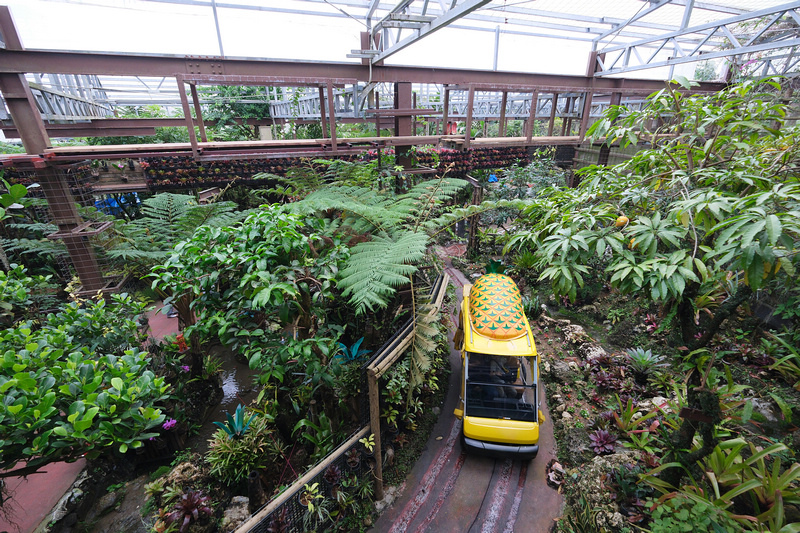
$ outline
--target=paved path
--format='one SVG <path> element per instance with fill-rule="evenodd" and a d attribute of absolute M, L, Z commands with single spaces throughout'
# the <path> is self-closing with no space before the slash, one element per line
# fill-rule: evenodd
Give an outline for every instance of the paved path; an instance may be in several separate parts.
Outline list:
<path fill-rule="evenodd" d="M 542 396 L 542 409 L 548 421 L 540 429 L 540 450 L 537 458 L 531 461 L 493 459 L 464 453 L 460 443 L 461 422 L 454 417 L 453 412 L 457 402 L 461 361 L 459 352 L 451 349 L 450 358 L 452 372 L 449 383 L 450 391 L 442 412 L 422 455 L 402 487 L 399 497 L 381 516 L 375 525 L 374 531 L 396 533 L 412 532 L 529 533 L 545 533 L 550 530 L 555 519 L 561 515 L 562 496 L 546 485 L 545 465 L 556 453 L 549 412 Z M 462 273 L 452 267 L 449 258 L 454 252 L 448 249 L 442 256 L 460 302 L 464 283 L 469 283 Z"/>

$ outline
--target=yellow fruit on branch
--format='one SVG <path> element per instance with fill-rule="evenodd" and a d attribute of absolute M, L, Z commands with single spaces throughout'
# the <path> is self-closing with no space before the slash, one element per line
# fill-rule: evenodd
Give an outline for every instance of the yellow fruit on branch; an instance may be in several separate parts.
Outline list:
<path fill-rule="evenodd" d="M 629 221 L 628 217 L 622 215 L 617 218 L 615 223 L 615 227 L 622 227 L 626 226 L 629 222 Z"/>

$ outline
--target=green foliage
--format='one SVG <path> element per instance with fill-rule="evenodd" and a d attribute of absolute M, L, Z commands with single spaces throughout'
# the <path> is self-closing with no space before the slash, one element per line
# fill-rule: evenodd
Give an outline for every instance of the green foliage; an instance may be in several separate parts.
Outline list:
<path fill-rule="evenodd" d="M 234 202 L 215 202 L 205 205 L 199 205 L 194 196 L 169 193 L 159 193 L 143 201 L 141 209 L 142 217 L 128 222 L 118 222 L 115 226 L 118 236 L 117 242 L 108 252 L 109 258 L 124 261 L 130 269 L 132 264 L 143 270 L 148 270 L 168 257 L 177 243 L 191 237 L 196 229 L 203 225 L 218 227 L 234 224 L 246 216 L 247 212 L 236 212 Z"/>
<path fill-rule="evenodd" d="M 296 213 L 339 213 L 343 226 L 358 234 L 370 233 L 370 238 L 353 246 L 347 264 L 341 271 L 337 285 L 359 314 L 385 307 L 399 286 L 406 284 L 417 270 L 417 265 L 423 257 L 431 234 L 441 229 L 434 217 L 437 211 L 441 211 L 443 202 L 453 197 L 467 182 L 444 178 L 415 184 L 407 193 L 396 195 L 356 186 L 331 186 L 310 194 L 303 200 L 286 207 Z"/>
<path fill-rule="evenodd" d="M 589 131 L 593 137 L 624 144 L 651 141 L 654 148 L 640 150 L 629 160 L 612 168 L 593 166 L 582 170 L 582 182 L 576 189 L 548 189 L 524 211 L 531 229 L 513 235 L 507 248 L 534 250 L 543 269 L 541 279 L 550 281 L 556 293 L 574 299 L 590 270 L 624 293 L 642 293 L 668 308 L 680 307 L 681 333 L 686 344 L 706 344 L 725 317 L 752 292 L 779 276 L 794 276 L 800 228 L 800 186 L 792 169 L 800 157 L 796 127 L 773 127 L 784 123 L 785 105 L 768 89 L 777 90 L 778 84 L 747 82 L 712 95 L 685 95 L 669 88 L 653 94 L 642 112 L 614 107 Z M 721 306 L 706 326 L 702 339 L 695 341 L 696 326 L 691 318 L 694 298 L 726 283 L 730 276 L 741 281 L 728 306 Z M 620 213 L 625 213 L 632 222 L 619 228 L 614 224 Z M 649 131 L 645 126 L 657 123 L 659 127 Z M 669 114 L 671 121 L 655 120 Z"/>
<path fill-rule="evenodd" d="M 225 431 L 229 438 L 236 439 L 242 438 L 257 415 L 254 414 L 246 418 L 244 413 L 245 409 L 243 405 L 239 404 L 233 417 L 228 413 L 226 413 L 227 421 L 226 423 L 215 421 L 213 423 Z"/>
<path fill-rule="evenodd" d="M 337 444 L 339 435 L 333 430 L 331 419 L 324 413 L 320 413 L 316 419 L 316 422 L 307 418 L 300 419 L 293 429 L 293 435 L 302 430 L 300 436 L 313 446 L 312 461 L 316 462 L 329 454 Z"/>
<path fill-rule="evenodd" d="M 664 361 L 664 357 L 657 354 L 653 354 L 651 350 L 638 347 L 626 350 L 626 362 L 629 367 L 637 378 L 646 381 L 647 377 L 658 369 L 668 366 Z"/>
<path fill-rule="evenodd" d="M 213 436 L 205 460 L 209 463 L 211 475 L 229 485 L 233 486 L 246 480 L 251 471 L 264 468 L 276 460 L 281 460 L 283 447 L 280 437 L 270 428 L 268 418 L 264 416 L 252 417 L 249 430 L 239 438 L 230 438 L 229 434 L 221 429 L 216 431 Z"/>
<path fill-rule="evenodd" d="M 270 117 L 269 99 L 268 88 L 259 86 L 201 86 L 199 91 L 208 101 L 203 110 L 204 119 L 209 122 L 214 122 L 212 135 L 215 140 L 227 141 L 242 140 L 259 140 L 259 127 L 243 124 L 235 119 L 264 119 Z"/>
<path fill-rule="evenodd" d="M 666 533 L 704 531 L 714 531 L 714 533 L 735 533 L 741 530 L 741 526 L 732 519 L 729 514 L 704 501 L 694 501 L 687 498 L 677 497 L 657 506 L 651 516 L 651 523 L 649 527 L 652 533 Z"/>
<path fill-rule="evenodd" d="M 154 406 L 167 397 L 168 386 L 148 368 L 148 354 L 139 351 L 136 321 L 125 318 L 135 315 L 140 310 L 129 296 L 121 295 L 108 301 L 102 300 L 68 304 L 60 315 L 52 315 L 36 329 L 30 322 L 17 322 L 0 332 L 0 343 L 3 347 L 0 363 L 0 392 L 2 399 L 0 406 L 0 469 L 11 469 L 16 463 L 16 471 L 34 472 L 45 465 L 57 460 L 74 460 L 85 454 L 94 457 L 112 447 L 122 453 L 141 446 L 143 440 L 157 435 L 146 431 L 163 422 L 165 416 Z M 92 326 L 88 331 L 72 323 L 71 319 L 84 320 Z M 106 333 L 113 342 L 113 346 L 103 337 Z M 27 288 L 28 280 L 20 279 Z M 13 475 L 13 470 L 0 476 Z M 7 276 L 0 273 L 0 280 Z"/>
<path fill-rule="evenodd" d="M 361 337 L 348 348 L 344 343 L 338 343 L 340 350 L 339 354 L 345 363 L 349 363 L 354 361 L 358 361 L 371 352 L 372 351 L 361 347 L 362 342 L 364 341 L 364 337 Z"/>

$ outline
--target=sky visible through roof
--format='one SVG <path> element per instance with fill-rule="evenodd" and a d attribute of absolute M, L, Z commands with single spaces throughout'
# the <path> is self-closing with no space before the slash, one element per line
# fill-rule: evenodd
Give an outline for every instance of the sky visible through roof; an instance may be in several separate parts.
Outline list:
<path fill-rule="evenodd" d="M 593 35 L 589 33 L 559 31 L 556 27 L 547 28 L 526 26 L 527 22 L 594 27 L 598 25 L 582 21 L 581 17 L 605 17 L 616 20 L 626 20 L 649 4 L 640 0 L 507 0 L 493 2 L 476 12 L 477 20 L 463 20 L 430 36 L 389 58 L 387 64 L 479 69 L 492 70 L 495 62 L 495 29 L 500 31 L 497 59 L 497 70 L 580 75 L 585 73 Z M 9 6 L 26 48 L 179 55 L 221 55 L 210 0 L 128 0 L 0 0 Z M 216 0 L 223 50 L 226 57 L 248 57 L 283 60 L 354 62 L 345 55 L 360 47 L 359 33 L 365 30 L 364 17 L 366 0 L 333 3 L 326 0 Z M 684 8 L 677 5 L 661 8 L 646 20 L 654 24 L 679 24 Z M 763 0 L 725 0 L 732 6 L 751 9 L 774 3 Z M 278 9 L 328 13 L 325 17 L 304 14 L 257 10 L 264 6 Z M 555 20 L 530 14 L 537 12 L 561 13 L 565 18 Z M 698 12 L 693 17 L 692 24 L 705 22 L 709 14 Z M 637 74 L 637 76 L 658 78 L 667 75 L 663 71 Z M 523 32 L 563 37 L 558 39 L 526 36 Z M 643 34 L 652 30 L 638 29 Z M 234 4 L 240 8 L 224 7 Z M 483 31 L 461 29 L 468 27 Z"/>

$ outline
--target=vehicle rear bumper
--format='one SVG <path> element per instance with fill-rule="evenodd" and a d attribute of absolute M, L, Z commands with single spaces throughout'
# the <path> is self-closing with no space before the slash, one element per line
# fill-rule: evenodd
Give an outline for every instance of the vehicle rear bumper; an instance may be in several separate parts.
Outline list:
<path fill-rule="evenodd" d="M 487 442 L 469 438 L 463 437 L 462 442 L 465 449 L 474 452 L 495 457 L 507 457 L 512 456 L 519 459 L 534 459 L 538 453 L 539 445 L 528 445 L 506 444 Z"/>

